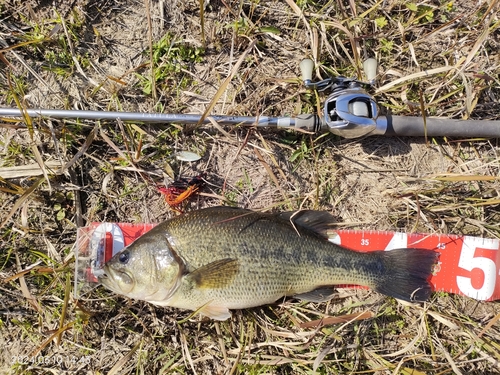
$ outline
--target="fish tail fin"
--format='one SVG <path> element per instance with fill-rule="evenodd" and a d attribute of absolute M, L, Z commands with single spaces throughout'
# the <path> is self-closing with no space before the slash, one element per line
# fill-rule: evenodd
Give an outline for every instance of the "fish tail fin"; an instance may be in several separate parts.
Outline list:
<path fill-rule="evenodd" d="M 374 289 L 383 294 L 402 300 L 410 302 L 422 301 L 426 301 L 429 297 L 432 291 L 432 287 L 429 281 L 439 253 L 424 249 L 403 248 L 387 251 L 383 251 L 379 252 L 384 266 L 386 277 L 380 278 Z"/>

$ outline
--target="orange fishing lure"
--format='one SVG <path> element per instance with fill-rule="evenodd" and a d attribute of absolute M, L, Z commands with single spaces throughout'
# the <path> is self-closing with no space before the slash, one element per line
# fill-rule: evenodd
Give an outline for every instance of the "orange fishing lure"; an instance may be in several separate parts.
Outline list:
<path fill-rule="evenodd" d="M 198 192 L 199 190 L 205 183 L 201 175 L 196 176 L 189 180 L 182 178 L 175 181 L 171 184 L 166 187 L 163 187 L 158 189 L 161 193 L 165 195 L 165 199 L 168 205 L 174 210 L 181 213 L 183 212 L 180 206 L 190 197 L 194 194 Z"/>

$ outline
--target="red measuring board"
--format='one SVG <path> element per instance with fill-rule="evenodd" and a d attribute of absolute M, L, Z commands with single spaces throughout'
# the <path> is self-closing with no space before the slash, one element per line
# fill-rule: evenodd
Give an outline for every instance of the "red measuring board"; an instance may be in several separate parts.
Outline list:
<path fill-rule="evenodd" d="M 500 241 L 496 239 L 490 239 L 468 236 L 417 234 L 410 234 L 397 232 L 338 230 L 337 235 L 332 241 L 347 248 L 360 251 L 389 250 L 399 248 L 420 248 L 438 251 L 440 255 L 439 260 L 430 281 L 435 291 L 442 291 L 464 295 L 479 300 L 489 301 L 500 299 Z M 80 282 L 97 282 L 96 276 L 105 262 L 140 236 L 155 226 L 154 224 L 98 223 L 87 227 L 79 228 L 76 251 L 77 273 Z"/>

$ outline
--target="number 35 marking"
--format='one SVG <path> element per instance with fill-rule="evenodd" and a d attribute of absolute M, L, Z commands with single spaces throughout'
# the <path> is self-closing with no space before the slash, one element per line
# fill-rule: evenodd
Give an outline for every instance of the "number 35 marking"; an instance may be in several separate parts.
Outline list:
<path fill-rule="evenodd" d="M 466 236 L 464 239 L 458 264 L 459 268 L 469 271 L 469 276 L 456 276 L 457 285 L 461 292 L 467 296 L 480 300 L 487 300 L 491 298 L 495 290 L 496 280 L 497 276 L 496 271 L 496 264 L 494 260 L 490 258 L 482 256 L 476 256 L 476 253 L 480 253 L 479 249 L 485 250 L 489 252 L 493 250 L 497 252 L 495 258 L 498 257 L 498 241 L 494 240 L 486 240 L 479 238 Z M 482 287 L 476 288 L 473 284 L 471 270 L 478 269 L 482 271 L 484 275 L 484 281 Z"/>

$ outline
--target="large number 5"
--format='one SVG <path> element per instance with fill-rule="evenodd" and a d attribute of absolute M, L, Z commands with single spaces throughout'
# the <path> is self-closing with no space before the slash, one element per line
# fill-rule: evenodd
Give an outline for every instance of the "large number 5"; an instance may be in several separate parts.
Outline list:
<path fill-rule="evenodd" d="M 475 288 L 472 283 L 472 274 L 469 276 L 457 276 L 457 284 L 461 292 L 467 296 L 480 300 L 487 300 L 491 298 L 495 290 L 496 278 L 496 264 L 492 259 L 484 257 L 475 256 L 476 249 L 478 248 L 498 251 L 498 241 L 492 241 L 484 240 L 479 238 L 466 236 L 464 239 L 458 264 L 458 267 L 471 272 L 474 269 L 480 269 L 484 274 L 484 284 L 479 288 Z"/>

